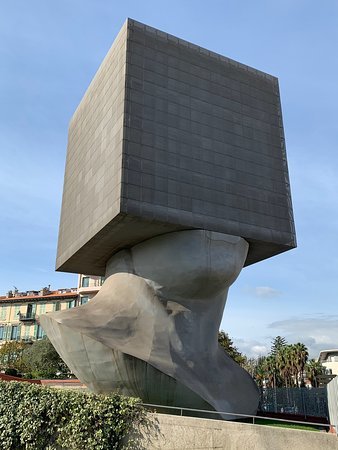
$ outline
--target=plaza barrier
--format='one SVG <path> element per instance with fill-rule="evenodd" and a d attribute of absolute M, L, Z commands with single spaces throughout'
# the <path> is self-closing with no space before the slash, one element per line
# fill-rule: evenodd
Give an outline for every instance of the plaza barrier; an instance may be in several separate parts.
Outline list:
<path fill-rule="evenodd" d="M 162 411 L 166 414 L 176 414 L 182 416 L 186 416 L 212 419 L 219 420 L 221 416 L 226 417 L 230 417 L 230 420 L 242 420 L 248 423 L 257 424 L 260 420 L 267 421 L 285 423 L 290 423 L 300 425 L 311 425 L 322 428 L 329 431 L 330 426 L 327 422 L 325 423 L 307 421 L 293 420 L 288 418 L 286 419 L 256 415 L 252 415 L 229 412 L 198 409 L 182 407 L 169 406 L 145 403 L 141 403 L 142 406 L 150 410 L 150 411 L 159 413 Z"/>
<path fill-rule="evenodd" d="M 328 406 L 330 422 L 334 427 L 335 431 L 338 435 L 338 377 L 335 377 L 334 379 L 329 382 L 327 386 Z"/>

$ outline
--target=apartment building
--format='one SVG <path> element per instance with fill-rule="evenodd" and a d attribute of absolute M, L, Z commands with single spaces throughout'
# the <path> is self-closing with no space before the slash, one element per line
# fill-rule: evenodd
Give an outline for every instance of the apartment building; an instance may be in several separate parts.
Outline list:
<path fill-rule="evenodd" d="M 318 360 L 327 370 L 330 374 L 334 375 L 338 375 L 338 350 L 336 347 L 335 349 L 323 350 L 320 352 Z"/>
<path fill-rule="evenodd" d="M 38 291 L 28 291 L 20 292 L 16 289 L 10 291 L 4 296 L 0 296 L 0 345 L 7 341 L 18 340 L 29 342 L 43 338 L 45 334 L 39 322 L 39 316 L 44 313 L 72 308 L 86 303 L 92 299 L 99 290 L 103 282 L 103 277 L 84 275 L 80 274 L 78 278 L 78 286 L 73 288 L 64 288 L 56 290 L 50 290 L 50 287 L 46 287 Z"/>
<path fill-rule="evenodd" d="M 102 285 L 105 277 L 97 276 L 92 276 L 88 275 L 80 274 L 78 278 L 78 289 L 77 287 L 79 298 L 79 304 L 84 304 L 91 300 L 96 294 Z"/>

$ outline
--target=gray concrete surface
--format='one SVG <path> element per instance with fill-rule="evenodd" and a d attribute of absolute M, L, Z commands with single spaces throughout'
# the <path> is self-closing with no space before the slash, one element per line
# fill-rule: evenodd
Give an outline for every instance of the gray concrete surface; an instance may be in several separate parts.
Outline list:
<path fill-rule="evenodd" d="M 234 450 L 338 450 L 338 439 L 335 435 L 319 432 L 305 431 L 239 423 L 160 414 L 153 414 L 152 419 L 152 427 L 141 432 L 136 448 L 141 449 L 154 450 L 158 449 L 165 450 L 207 450 L 211 449 Z"/>
<path fill-rule="evenodd" d="M 296 246 L 278 83 L 276 78 L 182 40 L 129 19 L 124 25 L 89 87 L 71 121 L 70 126 L 57 260 L 57 270 L 103 275 L 107 261 L 115 253 L 156 235 L 183 229 L 205 229 L 243 237 L 250 243 L 246 266 Z"/>
<path fill-rule="evenodd" d="M 330 423 L 334 425 L 337 432 L 338 434 L 338 380 L 337 375 L 335 378 L 330 381 L 327 385 L 327 389 L 328 409 L 329 411 Z"/>
<path fill-rule="evenodd" d="M 214 410 L 229 413 L 256 414 L 259 397 L 257 386 L 248 373 L 232 360 L 218 345 L 218 332 L 229 288 L 241 271 L 248 251 L 248 243 L 242 238 L 209 231 L 191 230 L 170 233 L 156 237 L 114 255 L 107 264 L 106 279 L 98 294 L 88 304 L 72 309 L 50 313 L 40 317 L 41 324 L 58 352 L 77 377 L 93 391 L 107 393 L 118 390 L 125 394 L 140 397 L 145 402 Z M 223 415 L 227 420 L 233 416 Z"/>

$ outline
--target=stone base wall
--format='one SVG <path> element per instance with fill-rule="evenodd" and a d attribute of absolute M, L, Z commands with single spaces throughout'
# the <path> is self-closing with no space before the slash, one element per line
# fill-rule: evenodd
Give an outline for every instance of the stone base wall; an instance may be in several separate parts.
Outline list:
<path fill-rule="evenodd" d="M 142 430 L 135 448 L 151 450 L 159 449 L 164 450 L 176 450 L 180 449 L 197 450 L 221 449 L 230 450 L 315 450 L 321 449 L 330 450 L 338 449 L 338 440 L 337 436 L 323 432 L 315 432 L 248 424 L 169 415 L 161 414 L 152 414 L 152 425 L 147 430 Z"/>

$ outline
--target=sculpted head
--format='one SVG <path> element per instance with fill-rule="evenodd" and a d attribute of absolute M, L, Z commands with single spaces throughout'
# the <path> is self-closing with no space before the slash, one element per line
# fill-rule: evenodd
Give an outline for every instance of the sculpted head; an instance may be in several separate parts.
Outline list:
<path fill-rule="evenodd" d="M 250 376 L 219 348 L 217 338 L 229 287 L 239 274 L 247 256 L 248 244 L 243 238 L 202 230 L 187 230 L 160 235 L 117 253 L 107 262 L 106 279 L 98 294 L 86 305 L 40 317 L 44 327 L 59 352 L 79 378 L 94 390 L 106 393 L 117 388 L 130 395 L 135 395 L 154 403 L 178 405 L 186 404 L 199 409 L 211 408 L 220 411 L 254 413 L 258 402 L 258 392 Z"/>

